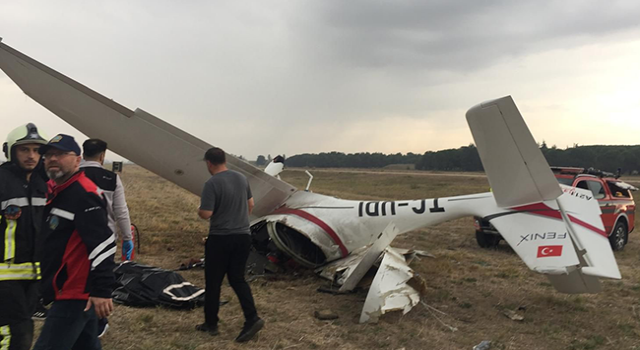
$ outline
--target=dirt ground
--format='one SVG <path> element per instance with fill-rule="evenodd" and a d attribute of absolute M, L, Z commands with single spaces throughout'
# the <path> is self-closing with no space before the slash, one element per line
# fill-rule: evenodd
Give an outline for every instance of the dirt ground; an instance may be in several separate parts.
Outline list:
<path fill-rule="evenodd" d="M 221 335 L 214 337 L 194 331 L 194 326 L 203 321 L 203 310 L 179 311 L 160 308 L 134 308 L 118 305 L 110 321 L 111 328 L 102 341 L 104 349 L 407 349 L 469 349 L 484 340 L 490 340 L 494 349 L 640 349 L 640 273 L 636 267 L 639 258 L 640 238 L 632 232 L 627 248 L 615 254 L 623 276 L 621 281 L 604 281 L 604 292 L 596 295 L 568 295 L 557 293 L 544 277 L 529 270 L 503 241 L 497 249 L 489 250 L 477 247 L 471 217 L 404 234 L 396 239 L 391 246 L 426 250 L 435 256 L 414 261 L 411 266 L 426 280 L 428 288 L 420 304 L 404 316 L 398 313 L 385 315 L 378 324 L 359 324 L 358 319 L 367 293 L 364 289 L 348 295 L 336 296 L 317 292 L 318 287 L 327 285 L 326 281 L 305 270 L 253 281 L 251 285 L 259 312 L 266 321 L 265 329 L 253 340 L 243 345 L 233 342 L 242 325 L 243 319 L 237 299 L 228 285 L 223 286 L 223 298 L 231 301 L 221 308 Z M 185 260 L 203 255 L 203 248 L 200 242 L 207 230 L 207 223 L 197 218 L 198 197 L 136 166 L 126 165 L 123 177 L 132 220 L 141 230 L 141 251 L 136 258 L 139 262 L 174 270 Z M 328 171 L 312 170 L 314 177 L 312 191 L 348 199 L 387 199 L 430 198 L 488 191 L 487 179 L 479 174 L 431 174 L 426 177 L 424 172 Z M 302 189 L 306 185 L 307 177 L 302 170 L 293 169 L 283 173 L 283 179 Z M 195 269 L 180 273 L 190 282 L 203 287 L 203 270 Z M 338 320 L 320 321 L 313 316 L 314 311 L 329 309 L 338 314 Z M 513 310 L 525 318 L 521 321 L 514 321 L 504 315 Z M 640 178 L 626 178 L 630 183 L 640 184 Z"/>

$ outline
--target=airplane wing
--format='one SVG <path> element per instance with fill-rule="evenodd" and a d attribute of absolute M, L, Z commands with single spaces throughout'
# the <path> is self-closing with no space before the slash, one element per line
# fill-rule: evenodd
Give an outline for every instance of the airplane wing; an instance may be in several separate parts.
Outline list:
<path fill-rule="evenodd" d="M 105 140 L 111 150 L 187 190 L 199 196 L 204 183 L 210 176 L 202 160 L 205 152 L 211 145 L 171 125 L 140 109 L 133 111 L 44 65 L 0 42 L 0 67 L 28 96 L 89 137 Z M 253 211 L 254 216 L 266 215 L 278 207 L 297 189 L 245 162 L 227 154 L 227 164 L 230 169 L 243 173 L 249 181 L 256 205 Z"/>

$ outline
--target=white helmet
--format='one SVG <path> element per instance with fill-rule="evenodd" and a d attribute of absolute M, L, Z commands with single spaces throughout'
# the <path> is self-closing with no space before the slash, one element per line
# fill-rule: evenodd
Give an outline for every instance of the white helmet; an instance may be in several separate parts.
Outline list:
<path fill-rule="evenodd" d="M 13 147 L 17 145 L 26 144 L 30 144 L 34 143 L 43 145 L 47 144 L 47 137 L 43 134 L 38 132 L 37 127 L 33 123 L 29 123 L 18 127 L 11 131 L 8 135 L 6 141 L 3 145 L 3 151 L 8 161 L 12 161 L 13 151 Z"/>

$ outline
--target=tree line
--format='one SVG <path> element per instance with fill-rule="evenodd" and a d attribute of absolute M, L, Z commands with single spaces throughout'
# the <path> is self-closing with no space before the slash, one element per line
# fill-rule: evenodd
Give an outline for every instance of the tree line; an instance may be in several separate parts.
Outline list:
<path fill-rule="evenodd" d="M 474 144 L 454 149 L 449 149 L 437 151 L 428 151 L 421 155 L 413 153 L 402 154 L 364 153 L 352 153 L 333 152 L 314 154 L 302 154 L 289 157 L 285 164 L 290 167 L 345 168 L 380 168 L 394 164 L 414 164 L 416 169 L 423 170 L 450 171 L 483 171 L 483 169 L 477 149 Z M 630 174 L 640 172 L 640 145 L 634 146 L 605 146 L 601 145 L 589 146 L 581 146 L 577 145 L 564 149 L 560 149 L 555 146 L 548 147 L 544 141 L 539 147 L 550 165 L 587 168 L 591 167 L 605 171 L 614 172 L 619 168 L 625 173 Z M 266 164 L 271 157 L 258 156 L 258 165 Z"/>
<path fill-rule="evenodd" d="M 545 156 L 549 164 L 557 166 L 570 166 L 587 168 L 591 167 L 605 171 L 614 172 L 620 167 L 622 173 L 627 174 L 637 174 L 640 169 L 640 145 L 628 146 L 576 146 L 565 149 L 559 149 L 555 147 L 549 147 L 543 142 L 541 146 L 541 151 Z"/>
<path fill-rule="evenodd" d="M 393 164 L 415 164 L 420 160 L 421 154 L 408 153 L 404 155 L 400 153 L 393 154 L 373 153 L 359 153 L 347 154 L 339 152 L 328 152 L 330 153 L 310 154 L 303 154 L 291 156 L 285 160 L 286 166 L 295 167 L 341 168 L 381 168 Z"/>

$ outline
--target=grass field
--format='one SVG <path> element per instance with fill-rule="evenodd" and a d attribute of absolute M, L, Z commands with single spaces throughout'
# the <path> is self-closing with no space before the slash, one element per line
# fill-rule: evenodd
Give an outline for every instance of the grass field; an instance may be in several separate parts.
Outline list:
<path fill-rule="evenodd" d="M 232 342 L 244 322 L 237 299 L 228 285 L 223 285 L 223 298 L 231 301 L 221 308 L 221 335 L 215 337 L 195 332 L 194 326 L 203 321 L 202 307 L 192 311 L 177 311 L 160 308 L 142 309 L 118 305 L 110 321 L 111 328 L 103 340 L 103 349 L 424 349 L 469 349 L 484 340 L 492 341 L 492 349 L 640 349 L 640 274 L 636 266 L 639 259 L 640 237 L 632 233 L 627 247 L 616 255 L 623 277 L 622 281 L 604 281 L 604 292 L 597 295 L 566 295 L 555 292 L 545 277 L 531 272 L 504 242 L 495 250 L 484 250 L 476 245 L 471 217 L 420 230 L 397 237 L 392 246 L 425 250 L 436 256 L 415 261 L 411 265 L 426 280 L 428 288 L 422 300 L 438 312 L 419 304 L 406 315 L 386 314 L 378 324 L 364 325 L 357 323 L 367 291 L 339 296 L 318 293 L 315 289 L 327 283 L 307 270 L 266 280 L 259 279 L 251 283 L 259 312 L 267 322 L 263 331 L 250 343 L 238 344 Z M 207 230 L 207 222 L 197 219 L 198 197 L 136 166 L 126 166 L 123 175 L 132 220 L 142 232 L 142 250 L 137 261 L 173 270 L 184 260 L 202 256 L 203 248 L 200 242 Z M 314 170 L 313 192 L 351 199 L 389 199 L 430 198 L 488 191 L 488 182 L 482 174 L 442 174 L 404 171 L 326 171 Z M 301 170 L 288 170 L 283 175 L 283 179 L 302 189 L 308 178 Z M 332 309 L 340 318 L 333 321 L 320 321 L 313 317 L 314 310 Z M 185 278 L 199 286 L 203 286 L 203 270 L 196 269 L 181 273 Z M 523 321 L 514 321 L 503 314 L 511 309 L 525 317 Z M 638 185 L 640 178 L 626 180 Z"/>

